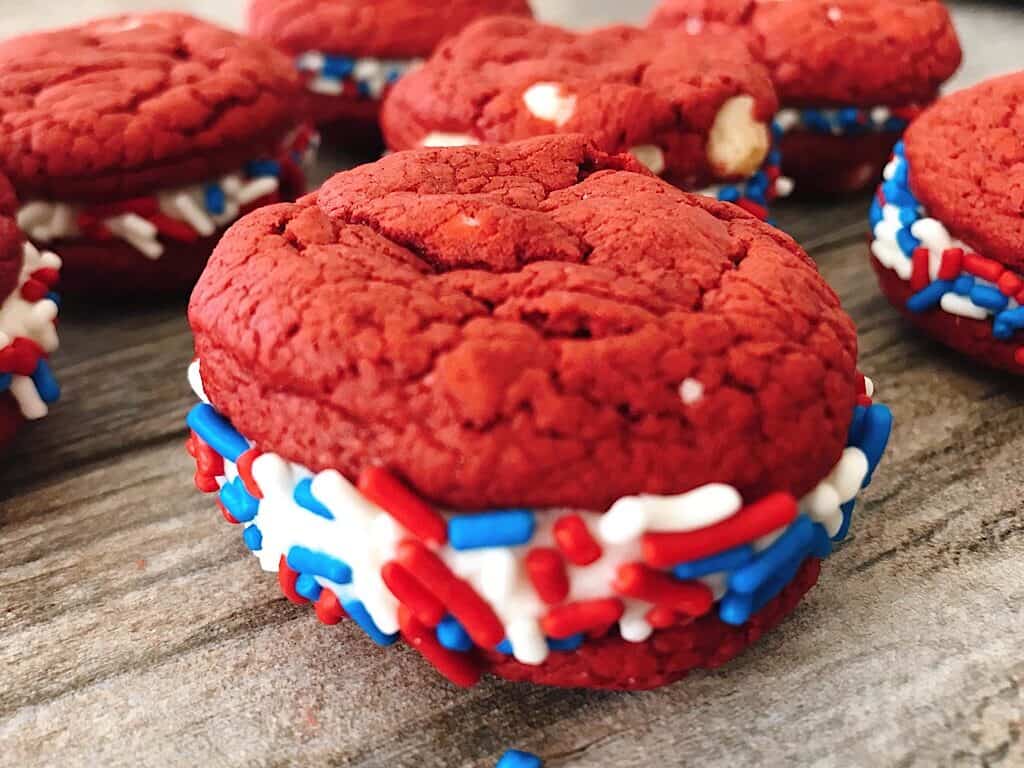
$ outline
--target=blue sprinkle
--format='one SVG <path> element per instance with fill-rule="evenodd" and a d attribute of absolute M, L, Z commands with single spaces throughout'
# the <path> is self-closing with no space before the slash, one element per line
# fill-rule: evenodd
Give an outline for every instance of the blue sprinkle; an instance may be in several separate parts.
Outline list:
<path fill-rule="evenodd" d="M 845 540 L 849 532 L 852 522 L 853 514 L 856 504 L 856 498 L 840 506 L 844 516 L 843 522 L 839 530 L 833 539 L 837 543 Z"/>
<path fill-rule="evenodd" d="M 463 550 L 492 547 L 515 546 L 526 544 L 532 539 L 536 520 L 531 509 L 508 509 L 472 515 L 461 515 L 450 518 L 448 525 L 449 544 L 456 550 Z"/>
<path fill-rule="evenodd" d="M 226 209 L 226 197 L 222 188 L 217 184 L 209 184 L 204 187 L 204 203 L 207 211 L 212 214 L 216 215 L 220 215 L 224 213 Z"/>
<path fill-rule="evenodd" d="M 553 651 L 572 651 L 578 649 L 582 644 L 585 636 L 581 633 L 569 637 L 560 639 L 548 638 L 547 641 L 548 648 Z"/>
<path fill-rule="evenodd" d="M 838 110 L 838 121 L 840 125 L 847 129 L 854 128 L 862 128 L 861 111 L 854 107 L 848 107 Z"/>
<path fill-rule="evenodd" d="M 865 425 L 867 407 L 863 406 L 855 406 L 852 421 L 849 429 L 846 443 L 847 447 L 854 446 L 859 446 L 861 442 Z"/>
<path fill-rule="evenodd" d="M 322 592 L 322 588 L 313 575 L 304 573 L 299 575 L 295 583 L 295 591 L 312 602 L 316 602 L 319 598 Z"/>
<path fill-rule="evenodd" d="M 909 164 L 904 161 L 897 160 L 894 165 L 894 171 L 892 180 L 904 188 L 909 184 Z"/>
<path fill-rule="evenodd" d="M 773 579 L 766 583 L 753 597 L 751 614 L 761 610 L 769 601 L 775 597 L 795 578 L 796 574 L 803 562 L 803 557 L 794 561 L 778 572 Z"/>
<path fill-rule="evenodd" d="M 61 307 L 62 300 L 60 295 L 56 292 L 50 291 L 52 292 L 47 293 L 47 298 L 57 305 L 58 309 Z"/>
<path fill-rule="evenodd" d="M 908 310 L 915 313 L 925 312 L 938 306 L 943 296 L 947 293 L 951 292 L 953 285 L 952 281 L 938 280 L 931 283 L 923 289 L 909 298 L 906 305 Z"/>
<path fill-rule="evenodd" d="M 262 534 L 258 527 L 254 525 L 247 526 L 243 533 L 243 540 L 247 547 L 252 551 L 256 552 L 262 550 Z"/>
<path fill-rule="evenodd" d="M 386 79 L 389 84 L 393 84 L 399 80 L 402 75 L 402 71 L 399 69 L 394 69 L 387 72 Z"/>
<path fill-rule="evenodd" d="M 342 561 L 327 554 L 299 546 L 294 546 L 287 552 L 287 563 L 292 570 L 302 573 L 314 574 L 337 584 L 349 584 L 352 579 L 352 571 L 349 565 Z"/>
<path fill-rule="evenodd" d="M 509 655 L 513 654 L 513 648 L 510 641 L 506 637 L 497 645 L 495 649 L 499 652 L 504 654 Z"/>
<path fill-rule="evenodd" d="M 904 227 L 897 232 L 897 243 L 905 255 L 910 258 L 915 250 L 921 245 L 921 241 L 913 235 L 909 227 Z"/>
<path fill-rule="evenodd" d="M 351 619 L 356 622 L 371 639 L 379 646 L 387 646 L 392 644 L 398 639 L 398 634 L 384 634 L 377 626 L 361 601 L 357 600 L 353 600 L 343 603 L 343 607 Z"/>
<path fill-rule="evenodd" d="M 771 127 L 772 137 L 775 142 L 777 142 L 785 136 L 785 131 L 781 125 L 777 121 L 773 120 Z"/>
<path fill-rule="evenodd" d="M 815 523 L 808 517 L 801 515 L 770 547 L 762 552 L 755 561 L 732 574 L 729 580 L 729 589 L 737 592 L 751 594 L 755 593 L 789 562 L 806 557 L 813 539 Z"/>
<path fill-rule="evenodd" d="M 737 186 L 730 185 L 720 188 L 718 195 L 718 200 L 725 202 L 735 203 L 741 199 L 741 193 Z"/>
<path fill-rule="evenodd" d="M 517 750 L 509 750 L 504 753 L 497 763 L 496 768 L 542 768 L 543 764 L 542 760 L 533 754 Z"/>
<path fill-rule="evenodd" d="M 832 133 L 832 127 L 828 119 L 821 111 L 812 109 L 807 109 L 802 111 L 802 121 L 806 127 L 813 131 L 821 133 Z"/>
<path fill-rule="evenodd" d="M 255 518 L 259 510 L 259 501 L 248 493 L 241 478 L 236 478 L 233 482 L 225 483 L 221 488 L 219 496 L 221 501 L 235 519 L 240 522 L 249 522 Z"/>
<path fill-rule="evenodd" d="M 1011 329 L 1011 336 L 1013 331 L 1024 329 L 1024 307 L 1020 307 L 1010 310 L 1006 310 L 999 313 L 996 318 L 996 323 Z"/>
<path fill-rule="evenodd" d="M 251 178 L 270 177 L 278 177 L 282 174 L 280 164 L 275 161 L 265 159 L 261 160 L 252 161 L 246 164 L 245 169 L 246 174 Z"/>
<path fill-rule="evenodd" d="M 325 56 L 321 74 L 327 78 L 340 80 L 349 77 L 354 70 L 355 64 L 355 60 L 349 57 L 337 56 Z"/>
<path fill-rule="evenodd" d="M 920 216 L 915 208 L 901 208 L 899 211 L 899 222 L 905 227 L 910 227 L 919 220 Z"/>
<path fill-rule="evenodd" d="M 328 520 L 333 520 L 334 516 L 331 511 L 314 496 L 311 488 L 312 482 L 312 478 L 304 478 L 297 483 L 293 493 L 293 497 L 296 504 L 313 513 Z"/>
<path fill-rule="evenodd" d="M 890 117 L 882 124 L 882 131 L 887 132 L 902 133 L 910 123 L 902 118 Z"/>
<path fill-rule="evenodd" d="M 884 182 L 882 186 L 882 190 L 887 202 L 896 206 L 916 209 L 919 203 L 906 186 L 902 185 L 893 179 Z"/>
<path fill-rule="evenodd" d="M 993 311 L 998 312 L 1006 308 L 1009 302 L 1009 298 L 996 288 L 986 285 L 978 285 L 976 284 L 968 294 L 972 302 L 977 305 Z"/>
<path fill-rule="evenodd" d="M 964 296 L 969 295 L 975 286 L 976 281 L 973 276 L 964 274 L 957 278 L 953 283 L 953 291 L 958 294 Z"/>
<path fill-rule="evenodd" d="M 809 554 L 819 559 L 824 559 L 830 556 L 833 550 L 832 540 L 824 526 L 820 524 L 815 524 Z M 844 513 L 844 524 L 847 516 L 843 509 L 846 505 L 840 506 Z"/>
<path fill-rule="evenodd" d="M 357 90 L 360 95 L 367 98 L 371 97 L 371 93 L 370 88 L 368 83 L 361 81 L 357 83 Z"/>
<path fill-rule="evenodd" d="M 742 545 L 705 558 L 677 565 L 673 570 L 675 577 L 681 580 L 689 580 L 699 578 L 708 574 L 726 571 L 733 571 L 751 561 L 755 554 L 753 548 L 748 545 Z"/>
<path fill-rule="evenodd" d="M 748 194 L 763 194 L 767 189 L 769 181 L 767 175 L 764 171 L 759 171 L 747 180 L 747 188 Z"/>
<path fill-rule="evenodd" d="M 893 425 L 893 417 L 889 408 L 883 405 L 875 404 L 868 410 L 863 438 L 859 446 L 868 459 L 869 471 L 864 487 L 870 484 L 872 476 L 880 461 L 888 443 Z"/>
<path fill-rule="evenodd" d="M 774 147 L 769 151 L 767 162 L 768 166 L 773 167 L 780 166 L 782 162 L 782 158 L 781 149 Z"/>
<path fill-rule="evenodd" d="M 746 594 L 729 592 L 722 599 L 719 606 L 719 616 L 722 621 L 733 626 L 739 626 L 745 623 L 753 612 L 753 596 Z"/>
<path fill-rule="evenodd" d="M 32 376 L 33 381 L 40 397 L 46 404 L 51 404 L 59 400 L 61 392 L 60 387 L 53 374 L 51 369 L 46 360 L 40 359 Z"/>
<path fill-rule="evenodd" d="M 13 379 L 13 375 L 9 373 L 0 374 L 0 391 L 5 391 L 10 388 Z"/>
<path fill-rule="evenodd" d="M 473 647 L 473 643 L 467 632 L 454 617 L 447 615 L 441 620 L 436 629 L 436 636 L 439 643 L 447 649 L 459 652 L 467 652 Z"/>
<path fill-rule="evenodd" d="M 237 462 L 238 457 L 249 449 L 249 444 L 213 407 L 204 403 L 195 406 L 187 416 L 187 425 L 198 434 L 201 439 L 212 447 L 217 453 L 230 462 Z"/>
<path fill-rule="evenodd" d="M 905 158 L 905 144 L 903 140 L 897 142 L 893 150 L 893 154 L 901 158 Z"/>
<path fill-rule="evenodd" d="M 870 218 L 872 232 L 878 224 L 882 221 L 884 217 L 881 204 L 876 196 L 872 202 L 869 214 Z"/>

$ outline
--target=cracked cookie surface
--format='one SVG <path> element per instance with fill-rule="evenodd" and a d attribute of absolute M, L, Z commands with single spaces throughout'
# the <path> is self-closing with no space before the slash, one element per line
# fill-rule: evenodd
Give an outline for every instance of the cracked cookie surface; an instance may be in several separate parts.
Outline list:
<path fill-rule="evenodd" d="M 23 199 L 42 198 L 66 200 L 125 197 L 208 178 L 236 169 L 248 160 L 272 149 L 296 123 L 294 112 L 299 90 L 298 79 L 288 58 L 271 47 L 188 16 L 158 13 L 103 19 L 77 27 L 19 37 L 0 44 L 0 168 L 6 172 Z"/>
<path fill-rule="evenodd" d="M 607 156 L 581 136 L 559 136 L 508 145 L 409 151 L 336 176 L 297 204 L 268 207 L 243 219 L 224 237 L 194 293 L 189 313 L 207 394 L 220 412 L 261 447 L 317 470 L 335 468 L 352 478 L 368 465 L 385 463 L 425 496 L 450 507 L 565 506 L 602 510 L 617 498 L 641 492 L 672 495 L 711 482 L 727 482 L 752 499 L 778 489 L 802 496 L 826 474 L 842 452 L 855 399 L 856 336 L 851 322 L 807 255 L 788 237 L 732 206 L 684 193 L 653 177 L 630 158 Z M 681 394 L 686 381 L 700 382 L 700 397 Z"/>

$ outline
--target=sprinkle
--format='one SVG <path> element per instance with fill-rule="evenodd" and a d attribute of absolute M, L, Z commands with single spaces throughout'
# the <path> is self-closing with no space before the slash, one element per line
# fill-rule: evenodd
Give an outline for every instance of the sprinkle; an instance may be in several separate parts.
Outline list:
<path fill-rule="evenodd" d="M 701 616 L 710 609 L 713 599 L 710 589 L 700 582 L 681 582 L 664 573 L 653 569 L 641 563 L 628 563 L 618 567 L 612 586 L 619 594 L 674 609 L 692 616 Z"/>
<path fill-rule="evenodd" d="M 930 262 L 930 252 L 927 248 L 919 247 L 913 251 L 912 261 L 913 267 L 910 282 L 911 289 L 915 292 L 921 291 L 928 286 L 931 281 L 929 272 Z"/>
<path fill-rule="evenodd" d="M 323 552 L 319 552 L 300 546 L 294 546 L 288 551 L 287 560 L 289 567 L 299 572 L 313 574 L 321 577 L 337 584 L 349 584 L 352 580 L 352 571 L 348 564 Z"/>
<path fill-rule="evenodd" d="M 547 645 L 549 650 L 566 652 L 576 650 L 581 647 L 585 639 L 583 634 L 572 635 L 572 636 L 560 639 L 547 639 Z"/>
<path fill-rule="evenodd" d="M 436 627 L 445 615 L 446 611 L 443 604 L 429 591 L 422 586 L 402 565 L 394 561 L 390 561 L 381 568 L 382 580 L 395 597 L 412 612 L 421 623 L 428 627 Z"/>
<path fill-rule="evenodd" d="M 755 553 L 752 547 L 748 545 L 742 545 L 709 557 L 677 565 L 673 570 L 675 577 L 681 580 L 692 580 L 712 573 L 735 570 L 753 559 Z"/>
<path fill-rule="evenodd" d="M 877 404 L 868 409 L 865 420 L 864 434 L 859 447 L 867 457 L 870 470 L 868 476 L 865 480 L 864 487 L 869 486 L 874 471 L 877 467 L 888 443 L 893 423 L 893 417 L 889 407 Z"/>
<path fill-rule="evenodd" d="M 613 598 L 574 602 L 552 608 L 541 621 L 541 627 L 547 636 L 557 639 L 564 639 L 574 635 L 607 627 L 619 621 L 624 612 L 624 606 L 621 600 Z"/>
<path fill-rule="evenodd" d="M 975 285 L 971 290 L 969 294 L 970 301 L 979 306 L 995 312 L 1001 311 L 1009 304 L 1009 298 L 1005 294 L 998 289 L 985 285 Z"/>
<path fill-rule="evenodd" d="M 787 493 L 775 493 L 745 507 L 733 516 L 716 525 L 694 531 L 682 533 L 649 533 L 644 535 L 642 543 L 645 562 L 657 567 L 667 567 L 713 555 L 751 541 L 791 523 L 797 513 L 797 501 Z"/>
<path fill-rule="evenodd" d="M 363 471 L 358 480 L 358 489 L 363 495 L 390 515 L 402 526 L 427 544 L 440 546 L 447 542 L 447 525 L 443 517 L 432 507 L 413 494 L 387 470 L 377 467 L 372 467 Z"/>
<path fill-rule="evenodd" d="M 587 566 L 599 559 L 602 555 L 602 550 L 600 546 L 590 533 L 583 519 L 577 514 L 560 517 L 553 527 L 553 532 L 557 546 L 563 555 L 573 564 L 579 566 Z"/>
<path fill-rule="evenodd" d="M 399 544 L 397 560 L 419 581 L 421 586 L 429 590 L 462 624 L 477 645 L 487 648 L 494 648 L 506 636 L 501 623 L 491 607 L 466 583 L 454 575 L 443 561 L 419 542 L 407 540 Z"/>
<path fill-rule="evenodd" d="M 432 630 L 423 626 L 407 608 L 399 606 L 398 619 L 402 635 L 408 644 L 417 650 L 443 675 L 453 683 L 462 687 L 472 687 L 479 681 L 481 674 L 480 665 L 469 655 L 451 651 L 441 646 Z"/>
<path fill-rule="evenodd" d="M 337 596 L 332 590 L 324 588 L 321 592 L 320 596 L 315 605 L 315 612 L 320 622 L 329 626 L 337 624 L 346 614 Z"/>
<path fill-rule="evenodd" d="M 312 575 L 303 573 L 298 578 L 295 586 L 296 592 L 311 601 L 316 602 L 321 595 L 322 589 L 318 583 Z"/>
<path fill-rule="evenodd" d="M 282 554 L 278 564 L 278 581 L 282 592 L 289 601 L 296 604 L 304 604 L 308 602 L 305 598 L 296 591 L 296 584 L 299 574 L 288 566 L 286 556 Z"/>
<path fill-rule="evenodd" d="M 238 474 L 242 481 L 248 493 L 256 499 L 262 499 L 263 497 L 258 485 L 252 474 L 252 462 L 261 455 L 261 452 L 255 449 L 249 449 L 240 455 L 235 463 Z"/>
<path fill-rule="evenodd" d="M 525 566 L 527 574 L 537 594 L 548 604 L 557 604 L 565 600 L 569 591 L 569 583 L 564 563 L 561 556 L 557 550 L 552 548 L 535 548 L 530 550 L 525 559 Z"/>
<path fill-rule="evenodd" d="M 939 280 L 932 283 L 922 290 L 916 293 L 908 299 L 906 307 L 909 311 L 915 313 L 919 313 L 927 311 L 939 306 L 943 295 L 952 290 L 953 282 Z"/>
<path fill-rule="evenodd" d="M 312 478 L 302 478 L 296 485 L 293 492 L 293 497 L 296 504 L 318 516 L 330 520 L 334 520 L 335 518 L 331 510 L 314 496 L 312 489 Z"/>
<path fill-rule="evenodd" d="M 245 167 L 245 172 L 250 178 L 271 177 L 277 177 L 281 176 L 282 170 L 280 163 L 269 159 L 264 159 L 249 162 Z"/>
<path fill-rule="evenodd" d="M 755 561 L 732 574 L 729 580 L 730 589 L 744 593 L 754 593 L 782 568 L 788 563 L 798 558 L 802 560 L 807 554 L 815 534 L 815 524 L 807 516 L 800 516 L 779 539 L 757 557 Z"/>
<path fill-rule="evenodd" d="M 961 274 L 964 251 L 959 248 L 951 248 L 943 251 L 941 258 L 941 263 L 937 275 L 937 279 L 945 281 L 950 281 L 955 279 Z"/>
<path fill-rule="evenodd" d="M 250 448 L 247 441 L 211 406 L 201 402 L 191 410 L 187 418 L 187 423 L 199 436 L 203 440 L 228 461 L 236 462 L 239 456 Z"/>
<path fill-rule="evenodd" d="M 464 653 L 469 651 L 473 646 L 472 640 L 461 625 L 454 617 L 446 616 L 438 624 L 435 631 L 439 643 L 444 647 L 450 650 Z"/>
<path fill-rule="evenodd" d="M 277 178 L 262 177 L 251 181 L 243 185 L 236 195 L 236 200 L 239 205 L 244 207 L 262 198 L 272 194 L 278 190 L 280 183 Z"/>
<path fill-rule="evenodd" d="M 217 506 L 221 513 L 223 517 L 229 524 L 236 525 L 240 524 L 241 521 L 238 521 L 223 504 L 223 503 L 218 500 L 217 502 Z"/>
<path fill-rule="evenodd" d="M 203 188 L 204 204 L 208 212 L 216 216 L 220 216 L 225 212 L 226 206 L 226 196 L 222 187 L 214 183 L 210 183 Z"/>
<path fill-rule="evenodd" d="M 43 402 L 49 404 L 55 403 L 59 400 L 61 391 L 58 383 L 45 359 L 40 359 L 34 372 L 31 377 L 39 395 Z"/>
<path fill-rule="evenodd" d="M 1000 263 L 981 256 L 975 253 L 965 253 L 963 257 L 963 269 L 972 274 L 993 283 L 998 282 L 1005 269 Z"/>
<path fill-rule="evenodd" d="M 216 225 L 207 213 L 188 193 L 181 192 L 172 198 L 173 205 L 179 214 L 196 232 L 205 237 L 213 235 L 216 230 Z"/>
<path fill-rule="evenodd" d="M 542 760 L 533 754 L 517 750 L 508 750 L 502 756 L 497 763 L 496 768 L 542 768 L 543 764 Z"/>
<path fill-rule="evenodd" d="M 533 537 L 535 523 L 533 511 L 527 509 L 509 509 L 470 515 L 460 515 L 451 517 L 448 522 L 448 536 L 450 545 L 456 550 L 516 546 L 528 543 Z"/>
<path fill-rule="evenodd" d="M 394 643 L 398 638 L 398 634 L 388 634 L 381 631 L 375 623 L 362 602 L 357 600 L 343 602 L 343 608 L 352 620 L 379 646 L 388 646 Z"/>
<path fill-rule="evenodd" d="M 549 653 L 550 648 L 537 621 L 530 618 L 524 618 L 510 622 L 508 629 L 508 638 L 512 646 L 514 658 L 521 663 L 529 665 L 539 665 L 545 661 Z"/>
<path fill-rule="evenodd" d="M 199 239 L 199 234 L 191 225 L 163 214 L 152 214 L 149 219 L 157 229 L 159 234 L 167 238 L 181 242 L 188 243 L 196 243 Z"/>
<path fill-rule="evenodd" d="M 1009 297 L 1014 297 L 1024 289 L 1024 281 L 1010 270 L 1006 270 L 1000 278 L 998 282 L 998 287 L 1001 292 Z"/>
<path fill-rule="evenodd" d="M 259 501 L 250 495 L 246 490 L 240 479 L 236 477 L 235 481 L 224 483 L 220 490 L 220 500 L 236 520 L 243 522 L 251 522 L 259 512 Z"/>
<path fill-rule="evenodd" d="M 262 534 L 258 527 L 254 525 L 250 525 L 243 531 L 243 538 L 244 542 L 249 549 L 254 552 L 259 552 L 262 548 Z"/>

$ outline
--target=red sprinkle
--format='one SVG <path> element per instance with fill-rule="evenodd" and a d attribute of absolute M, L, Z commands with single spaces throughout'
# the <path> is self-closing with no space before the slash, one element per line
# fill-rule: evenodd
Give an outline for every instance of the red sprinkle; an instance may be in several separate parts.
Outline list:
<path fill-rule="evenodd" d="M 1003 294 L 1009 297 L 1014 297 L 1024 289 L 1024 281 L 1011 271 L 1007 270 L 998 281 L 998 287 Z"/>
<path fill-rule="evenodd" d="M 222 457 L 198 437 L 195 432 L 191 432 L 186 444 L 186 450 L 196 460 L 197 470 L 194 477 L 196 487 L 203 493 L 213 493 L 219 490 L 219 485 L 216 478 L 224 474 L 224 462 Z"/>
<path fill-rule="evenodd" d="M 963 259 L 963 269 L 972 274 L 994 283 L 998 282 L 1005 270 L 1002 264 L 974 253 L 965 253 Z"/>
<path fill-rule="evenodd" d="M 736 205 L 762 220 L 766 220 L 768 217 L 768 211 L 765 207 L 746 198 L 742 198 L 736 201 Z"/>
<path fill-rule="evenodd" d="M 408 644 L 417 650 L 444 676 L 456 685 L 468 688 L 474 686 L 479 680 L 482 673 L 480 665 L 470 654 L 455 652 L 443 647 L 437 640 L 434 632 L 419 621 L 408 608 L 399 605 L 398 614 L 399 625 L 403 637 Z"/>
<path fill-rule="evenodd" d="M 222 515 L 227 522 L 233 525 L 238 525 L 239 522 L 222 503 L 218 499 L 217 505 Z"/>
<path fill-rule="evenodd" d="M 405 528 L 426 543 L 439 546 L 447 543 L 447 524 L 443 517 L 431 506 L 412 493 L 388 471 L 379 467 L 372 467 L 363 471 L 358 480 L 358 488 L 368 499 L 383 509 Z"/>
<path fill-rule="evenodd" d="M 643 536 L 642 544 L 644 560 L 654 567 L 668 567 L 681 563 L 703 558 L 752 541 L 792 522 L 797 514 L 797 500 L 787 493 L 778 492 L 745 507 L 732 517 L 712 526 L 686 533 L 648 533 Z"/>
<path fill-rule="evenodd" d="M 920 247 L 913 250 L 912 261 L 912 273 L 910 281 L 910 287 L 915 293 L 922 290 L 928 286 L 931 281 L 929 273 L 930 251 L 926 248 Z"/>
<path fill-rule="evenodd" d="M 236 463 L 236 467 L 244 485 L 248 493 L 257 499 L 263 499 L 262 493 L 252 474 L 252 465 L 255 459 L 263 454 L 258 450 L 253 448 L 246 451 L 239 456 Z"/>
<path fill-rule="evenodd" d="M 564 563 L 558 551 L 552 548 L 535 548 L 530 550 L 525 559 L 525 568 L 535 590 L 542 600 L 549 604 L 558 604 L 565 600 L 569 591 L 569 583 Z"/>
<path fill-rule="evenodd" d="M 485 648 L 494 648 L 504 639 L 505 633 L 502 624 L 493 610 L 474 590 L 471 586 L 454 575 L 440 559 L 420 542 L 407 539 L 399 544 L 397 560 L 456 617 L 476 644 Z"/>
<path fill-rule="evenodd" d="M 286 556 L 282 554 L 279 561 L 278 579 L 281 590 L 288 600 L 296 604 L 304 604 L 309 602 L 308 599 L 297 593 L 295 587 L 299 574 L 288 566 Z"/>
<path fill-rule="evenodd" d="M 553 532 L 558 548 L 567 559 L 575 565 L 580 566 L 590 565 L 601 557 L 602 551 L 600 546 L 590 533 L 583 519 L 579 515 L 573 514 L 559 518 L 554 527 Z"/>
<path fill-rule="evenodd" d="M 35 302 L 45 298 L 48 292 L 48 286 L 42 282 L 33 278 L 29 278 L 23 285 L 21 289 L 21 295 L 26 301 Z"/>
<path fill-rule="evenodd" d="M 646 619 L 654 629 L 663 629 L 676 625 L 680 620 L 680 616 L 677 612 L 666 606 L 655 606 L 644 615 Z"/>
<path fill-rule="evenodd" d="M 1015 356 L 1015 360 L 1017 364 L 1024 366 L 1024 347 L 1016 349 Z"/>
<path fill-rule="evenodd" d="M 703 615 L 711 608 L 713 601 L 712 591 L 704 584 L 699 582 L 679 581 L 666 573 L 652 569 L 641 563 L 627 563 L 618 568 L 613 584 L 614 589 L 620 594 L 635 598 L 693 616 Z"/>
<path fill-rule="evenodd" d="M 541 619 L 541 625 L 546 635 L 558 639 L 564 639 L 579 633 L 591 631 L 614 624 L 623 616 L 624 606 L 621 600 L 613 598 L 575 602 L 553 608 Z"/>
<path fill-rule="evenodd" d="M 32 340 L 24 337 L 16 337 L 7 346 L 0 350 L 0 372 L 7 372 L 24 376 L 31 376 L 34 372 L 40 359 L 46 356 L 44 350 Z"/>
<path fill-rule="evenodd" d="M 445 616 L 446 610 L 443 604 L 411 574 L 399 562 L 391 561 L 382 566 L 381 572 L 382 578 L 385 584 L 399 602 L 406 606 L 424 626 L 435 628 Z"/>
<path fill-rule="evenodd" d="M 332 590 L 324 588 L 321 592 L 320 596 L 314 606 L 315 612 L 320 622 L 326 625 L 334 625 L 340 622 L 346 615 L 346 613 L 335 593 Z"/>
<path fill-rule="evenodd" d="M 954 248 L 943 251 L 937 276 L 941 280 L 954 280 L 961 275 L 964 254 L 963 250 L 959 248 Z"/>
<path fill-rule="evenodd" d="M 50 287 L 56 285 L 59 279 L 59 270 L 55 268 L 46 267 L 40 268 L 31 273 L 30 277 L 43 283 Z"/>
<path fill-rule="evenodd" d="M 857 405 L 864 407 L 870 407 L 873 403 L 873 399 L 865 394 L 863 394 L 858 396 L 857 401 Z"/>

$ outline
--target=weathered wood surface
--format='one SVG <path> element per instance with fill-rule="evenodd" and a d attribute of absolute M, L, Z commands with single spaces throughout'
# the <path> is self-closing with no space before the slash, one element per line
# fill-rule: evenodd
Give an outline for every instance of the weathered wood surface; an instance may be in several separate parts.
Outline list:
<path fill-rule="evenodd" d="M 858 514 L 853 536 L 828 563 L 820 586 L 791 620 L 736 663 L 660 691 L 638 694 L 567 692 L 488 681 L 468 693 L 447 686 L 408 648 L 377 649 L 349 625 L 323 629 L 310 611 L 288 604 L 205 499 L 191 489 L 182 418 L 192 401 L 183 377 L 191 343 L 183 317 L 185 298 L 134 308 L 67 307 L 62 320 L 64 346 L 56 361 L 66 392 L 51 418 L 26 430 L 0 469 L 0 766 L 212 766 L 345 765 L 371 767 L 491 766 L 508 746 L 533 750 L 558 767 L 717 765 L 1024 766 L 1024 501 L 1024 397 L 1020 380 L 975 368 L 911 332 L 880 296 L 866 260 L 864 200 L 837 206 L 787 206 L 779 220 L 811 251 L 861 327 L 862 368 L 874 377 L 898 424 L 890 455 Z M 963 82 L 1024 65 L 1024 11 L 976 6 L 957 10 L 970 55 Z M 58 0 L 48 0 L 0 18 L 0 32 L 38 21 Z M 647 3 L 581 2 L 590 22 L 614 17 L 607 8 L 629 5 L 626 15 L 643 17 Z M 570 1 L 548 2 L 548 15 L 566 17 Z"/>

